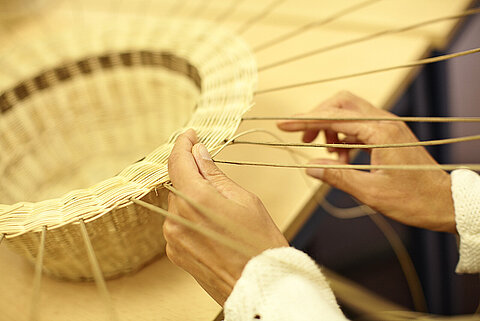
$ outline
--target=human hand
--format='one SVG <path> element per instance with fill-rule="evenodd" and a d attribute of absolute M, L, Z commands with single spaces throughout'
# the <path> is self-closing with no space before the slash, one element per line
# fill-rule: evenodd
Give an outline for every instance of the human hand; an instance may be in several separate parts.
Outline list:
<path fill-rule="evenodd" d="M 456 232 L 450 175 L 442 170 L 411 171 L 407 170 L 373 170 L 369 172 L 346 169 L 326 169 L 308 168 L 308 174 L 348 193 L 377 211 L 393 219 L 405 224 L 437 231 Z M 312 142 L 322 130 L 325 134 L 327 143 L 376 144 L 417 142 L 418 140 L 405 123 L 397 121 L 336 121 L 290 120 L 278 123 L 278 127 L 285 131 L 303 131 L 303 142 Z M 348 92 L 342 92 L 324 102 L 307 114 L 296 115 L 300 117 L 381 117 L 390 118 L 396 116 L 388 112 L 377 108 L 366 101 Z M 404 147 L 400 148 L 370 149 L 371 165 L 418 164 L 436 165 L 437 163 L 423 147 Z M 345 164 L 349 162 L 349 149 L 331 148 L 328 151 L 338 153 L 338 160 L 322 159 L 313 160 L 312 164 Z M 339 139 L 339 134 L 343 134 L 345 138 Z"/>
<path fill-rule="evenodd" d="M 236 282 L 240 277 L 244 267 L 251 258 L 270 248 L 289 246 L 287 241 L 275 225 L 267 211 L 258 197 L 242 188 L 228 178 L 213 162 L 203 144 L 197 144 L 197 138 L 194 130 L 189 130 L 178 138 L 170 156 L 168 165 L 170 178 L 175 188 L 183 193 L 200 205 L 221 216 L 221 220 L 213 220 L 196 210 L 183 199 L 170 192 L 169 197 L 169 212 L 183 217 L 203 227 L 216 232 L 235 241 L 250 251 L 247 253 L 238 251 L 218 243 L 212 239 L 178 224 L 170 219 L 166 219 L 163 228 L 164 235 L 167 242 L 166 253 L 169 259 L 192 275 L 197 281 L 221 306 L 230 294 Z"/>

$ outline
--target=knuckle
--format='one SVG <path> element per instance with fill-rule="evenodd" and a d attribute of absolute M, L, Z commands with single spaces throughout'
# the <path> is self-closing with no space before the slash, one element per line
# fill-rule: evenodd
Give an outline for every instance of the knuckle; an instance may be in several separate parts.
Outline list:
<path fill-rule="evenodd" d="M 213 167 L 209 167 L 205 170 L 205 174 L 208 175 L 208 179 L 210 180 L 215 179 L 221 179 L 226 176 L 217 168 Z"/>
<path fill-rule="evenodd" d="M 172 235 L 172 231 L 170 222 L 167 218 L 164 222 L 162 230 L 163 230 L 163 235 L 167 242 L 170 242 L 172 239 L 173 241 Z"/>
<path fill-rule="evenodd" d="M 168 219 L 166 219 L 163 225 L 163 234 L 166 241 L 171 243 L 175 243 L 178 238 L 179 240 L 181 233 L 182 235 L 181 228 L 176 224 Z"/>
<path fill-rule="evenodd" d="M 347 109 L 351 110 L 354 109 L 358 109 L 358 105 L 357 96 L 356 96 L 350 92 L 345 90 L 342 90 L 336 94 L 333 100 L 337 108 L 343 109 Z"/>
<path fill-rule="evenodd" d="M 231 180 L 221 172 L 217 171 L 210 173 L 209 174 L 208 180 L 212 183 L 218 185 L 222 184 L 226 184 Z"/>

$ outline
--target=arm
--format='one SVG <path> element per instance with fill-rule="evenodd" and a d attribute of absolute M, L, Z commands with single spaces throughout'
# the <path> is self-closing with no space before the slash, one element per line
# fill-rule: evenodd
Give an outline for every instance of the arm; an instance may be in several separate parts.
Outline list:
<path fill-rule="evenodd" d="M 224 175 L 212 161 L 205 147 L 197 142 L 196 134 L 190 130 L 179 137 L 169 159 L 169 172 L 171 181 L 175 187 L 203 206 L 222 215 L 222 222 L 210 220 L 181 199 L 171 193 L 169 197 L 169 211 L 217 232 L 253 250 L 251 255 L 246 255 L 217 243 L 206 237 L 168 219 L 164 223 L 164 234 L 167 241 L 166 253 L 170 260 L 191 274 L 204 289 L 221 305 L 225 302 L 226 321 L 254 320 L 257 316 L 264 320 L 290 320 L 293 312 L 297 320 L 340 320 L 345 320 L 336 303 L 332 293 L 318 267 L 306 254 L 288 247 L 288 243 L 276 226 L 258 197 L 244 190 Z"/>

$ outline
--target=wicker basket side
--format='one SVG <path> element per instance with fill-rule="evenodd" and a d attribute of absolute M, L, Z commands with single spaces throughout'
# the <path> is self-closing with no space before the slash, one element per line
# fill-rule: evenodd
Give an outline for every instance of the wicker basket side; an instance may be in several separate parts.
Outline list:
<path fill-rule="evenodd" d="M 95 253 L 105 277 L 109 280 L 138 270 L 165 252 L 165 241 L 162 234 L 162 227 L 164 219 L 159 215 L 132 203 L 131 205 L 115 209 L 108 215 L 104 215 L 90 222 L 86 225 Z M 43 269 L 45 273 L 57 278 L 75 281 L 93 281 L 93 276 L 81 233 L 79 224 L 73 223 L 62 227 L 47 231 L 45 252 Z M 7 244 L 30 261 L 34 262 L 39 246 L 40 232 L 24 234 L 7 240 Z M 148 202 L 166 209 L 168 191 L 164 189 L 159 189 L 148 194 L 142 199 Z"/>
<path fill-rule="evenodd" d="M 131 198 L 140 198 L 165 208 L 166 194 L 156 194 L 155 189 L 168 181 L 167 161 L 178 134 L 189 128 L 195 129 L 201 142 L 210 150 L 217 148 L 235 133 L 245 112 L 251 107 L 257 80 L 255 60 L 247 45 L 228 31 L 205 22 L 148 18 L 137 19 L 128 15 L 114 18 L 121 24 L 105 28 L 105 21 L 110 21 L 110 15 L 88 13 L 88 26 L 75 26 L 36 41 L 26 41 L 20 48 L 37 48 L 46 61 L 26 60 L 14 51 L 5 59 L 8 63 L 21 65 L 26 71 L 10 79 L 0 74 L 0 115 L 2 119 L 0 129 L 0 169 L 3 179 L 0 183 L 0 202 L 10 206 L 0 205 L 0 233 L 4 234 L 9 244 L 31 261 L 35 260 L 39 246 L 40 232 L 47 226 L 44 266 L 45 272 L 56 277 L 71 280 L 91 280 L 92 274 L 78 222 L 84 220 L 103 274 L 111 278 L 136 270 L 165 251 L 161 228 L 163 219 L 131 204 Z M 110 41 L 113 34 L 119 37 L 118 41 Z M 143 37 L 137 36 L 136 30 L 142 30 Z"/>

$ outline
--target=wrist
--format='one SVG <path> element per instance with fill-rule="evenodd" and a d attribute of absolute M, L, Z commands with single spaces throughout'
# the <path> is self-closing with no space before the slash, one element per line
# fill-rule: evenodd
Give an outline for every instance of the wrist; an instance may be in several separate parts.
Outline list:
<path fill-rule="evenodd" d="M 432 202 L 436 205 L 432 207 L 433 211 L 432 216 L 432 230 L 442 232 L 446 232 L 450 233 L 455 234 L 457 233 L 455 217 L 455 212 L 452 194 L 451 189 L 451 178 L 448 173 L 444 172 L 441 180 L 437 186 L 438 187 L 437 191 L 438 193 Z"/>

